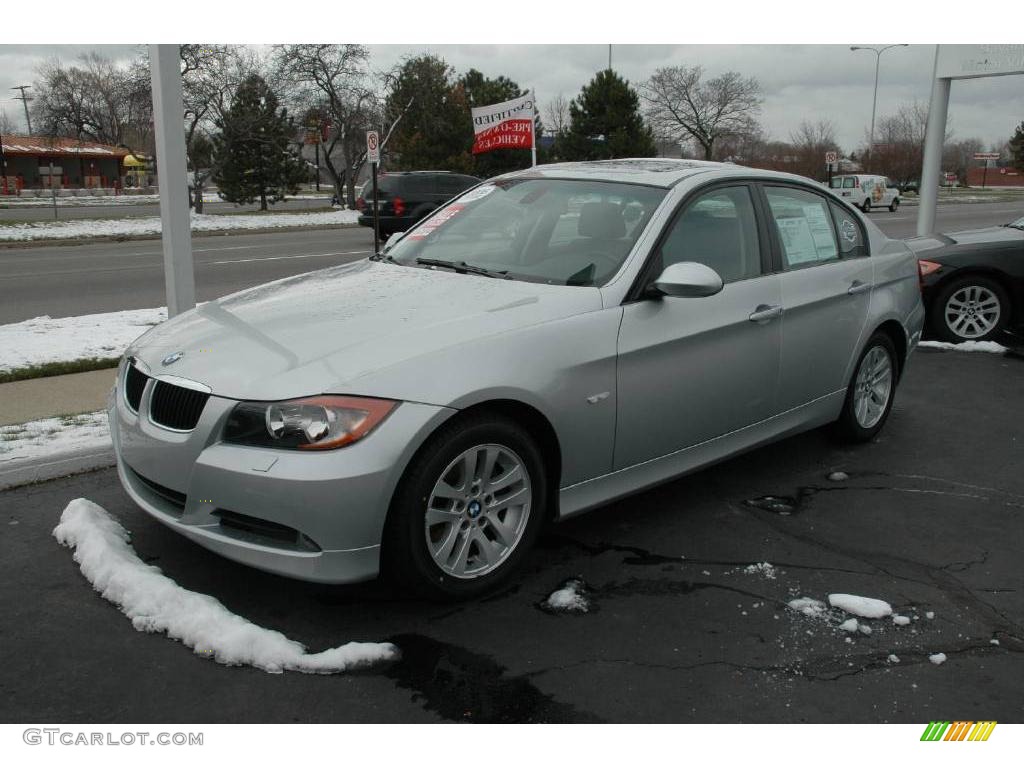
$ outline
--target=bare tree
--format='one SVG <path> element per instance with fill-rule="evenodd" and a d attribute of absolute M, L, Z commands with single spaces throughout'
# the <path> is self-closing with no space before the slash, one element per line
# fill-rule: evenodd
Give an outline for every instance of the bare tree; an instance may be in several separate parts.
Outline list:
<path fill-rule="evenodd" d="M 293 44 L 275 46 L 274 61 L 276 73 L 287 86 L 293 99 L 304 106 L 308 122 L 315 122 L 314 128 L 324 136 L 322 159 L 333 181 L 338 199 L 347 191 L 347 206 L 355 207 L 355 180 L 365 160 L 365 132 L 378 126 L 380 118 L 379 101 L 369 79 L 368 64 L 369 54 L 364 46 L 353 44 Z"/>
<path fill-rule="evenodd" d="M 568 130 L 570 123 L 570 100 L 565 97 L 562 93 L 560 93 L 550 101 L 546 107 L 544 113 L 544 121 L 549 131 L 555 136 L 561 136 Z"/>
<path fill-rule="evenodd" d="M 17 131 L 13 122 L 2 108 L 0 108 L 0 135 L 5 134 L 12 134 Z"/>
<path fill-rule="evenodd" d="M 894 115 L 884 117 L 876 123 L 875 144 L 868 153 L 866 145 L 861 154 L 869 159 L 870 172 L 882 173 L 897 181 L 901 185 L 919 178 L 923 161 L 925 133 L 928 114 L 928 107 L 918 102 L 901 104 Z M 951 138 L 951 130 L 946 130 L 945 143 Z"/>
<path fill-rule="evenodd" d="M 824 118 L 815 122 L 804 120 L 790 134 L 790 140 L 794 161 L 789 168 L 790 171 L 813 179 L 820 179 L 825 165 L 825 152 L 840 150 L 835 135 L 836 129 L 832 122 Z"/>
<path fill-rule="evenodd" d="M 761 86 L 755 78 L 745 78 L 733 70 L 711 80 L 703 80 L 703 67 L 670 66 L 658 69 L 642 87 L 641 92 L 646 104 L 646 117 L 657 137 L 680 142 L 689 137 L 699 144 L 706 159 L 713 159 L 715 144 L 719 139 L 751 132 L 762 103 Z"/>
<path fill-rule="evenodd" d="M 964 186 L 968 186 L 968 174 L 971 167 L 976 166 L 978 161 L 974 161 L 974 154 L 985 150 L 982 140 L 974 137 L 962 140 L 948 143 L 944 146 L 942 164 L 944 169 L 955 172 L 960 183 Z"/>

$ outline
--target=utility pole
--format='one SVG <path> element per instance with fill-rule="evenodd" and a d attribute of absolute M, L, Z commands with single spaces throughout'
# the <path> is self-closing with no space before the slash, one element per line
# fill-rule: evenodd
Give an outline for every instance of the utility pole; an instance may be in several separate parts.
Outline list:
<path fill-rule="evenodd" d="M 35 98 L 25 94 L 25 90 L 32 87 L 28 85 L 14 86 L 11 90 L 18 90 L 22 94 L 18 97 L 14 97 L 15 100 L 21 100 L 23 103 L 24 111 L 28 134 L 32 136 L 32 131 L 29 113 L 28 102 Z"/>
<path fill-rule="evenodd" d="M 608 44 L 608 70 L 612 70 L 612 44 Z"/>

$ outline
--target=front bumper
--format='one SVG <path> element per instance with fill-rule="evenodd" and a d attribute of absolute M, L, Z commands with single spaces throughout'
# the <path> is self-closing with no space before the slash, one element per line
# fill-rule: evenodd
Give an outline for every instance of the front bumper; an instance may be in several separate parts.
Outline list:
<path fill-rule="evenodd" d="M 357 443 L 335 451 L 313 452 L 278 450 L 221 443 L 224 422 L 237 401 L 211 395 L 194 430 L 184 433 L 170 431 L 152 423 L 147 416 L 152 382 L 147 383 L 137 414 L 129 408 L 123 397 L 123 364 L 116 394 L 108 412 L 119 477 L 129 496 L 152 517 L 202 546 L 228 558 L 259 569 L 308 581 L 327 583 L 349 583 L 372 579 L 378 574 L 381 537 L 390 500 L 407 463 L 426 436 L 454 412 L 447 408 L 403 402 L 373 433 Z"/>

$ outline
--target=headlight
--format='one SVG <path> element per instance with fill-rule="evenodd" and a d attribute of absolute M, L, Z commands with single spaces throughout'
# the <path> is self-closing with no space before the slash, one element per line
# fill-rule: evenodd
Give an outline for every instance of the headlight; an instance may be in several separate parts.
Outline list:
<path fill-rule="evenodd" d="M 224 438 L 227 442 L 256 446 L 303 450 L 322 450 L 338 448 L 349 445 L 364 437 L 383 421 L 399 405 L 396 401 L 357 397 L 326 395 L 295 400 L 274 402 L 241 402 L 233 410 L 226 423 Z"/>

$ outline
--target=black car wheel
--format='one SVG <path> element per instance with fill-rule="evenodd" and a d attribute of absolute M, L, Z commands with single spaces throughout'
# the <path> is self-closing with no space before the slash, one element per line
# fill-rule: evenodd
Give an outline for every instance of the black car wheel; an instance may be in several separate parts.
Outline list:
<path fill-rule="evenodd" d="M 864 213 L 869 213 L 871 209 L 871 203 L 870 199 L 865 199 L 863 204 L 862 209 Z"/>
<path fill-rule="evenodd" d="M 898 208 L 899 204 L 899 198 L 894 198 L 889 207 L 890 212 L 896 212 Z"/>
<path fill-rule="evenodd" d="M 385 532 L 383 562 L 384 576 L 400 586 L 432 599 L 453 600 L 471 598 L 488 592 L 511 576 L 533 545 L 546 517 L 547 479 L 540 450 L 530 434 L 518 424 L 500 415 L 484 413 L 453 419 L 428 440 L 411 463 L 394 498 Z"/>
<path fill-rule="evenodd" d="M 997 281 L 981 275 L 969 275 L 952 281 L 936 296 L 931 308 L 931 322 L 934 332 L 945 341 L 956 343 L 968 341 L 987 341 L 997 338 L 1006 327 L 1010 318 L 1010 304 L 1006 291 Z"/>

